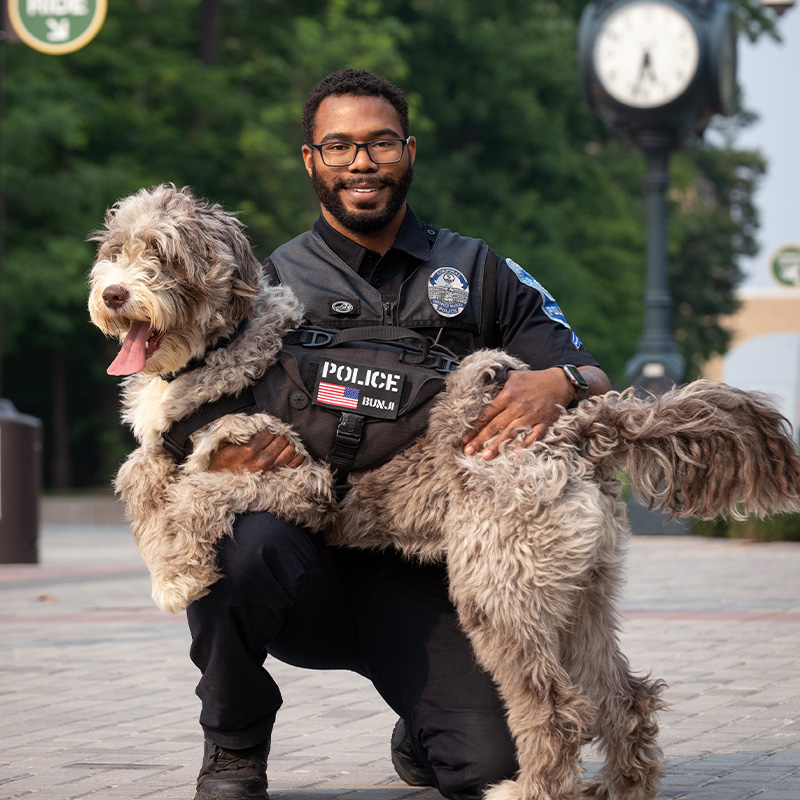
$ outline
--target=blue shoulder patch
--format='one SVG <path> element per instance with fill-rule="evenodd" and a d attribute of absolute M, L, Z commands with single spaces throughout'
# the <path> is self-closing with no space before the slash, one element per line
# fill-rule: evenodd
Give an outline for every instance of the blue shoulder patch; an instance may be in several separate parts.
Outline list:
<path fill-rule="evenodd" d="M 555 298 L 532 276 L 522 267 L 510 258 L 506 258 L 506 263 L 521 283 L 538 291 L 542 298 L 542 308 L 545 314 L 552 320 L 571 330 L 572 335 L 572 340 L 576 349 L 581 349 L 582 345 L 581 341 L 570 327 Z"/>

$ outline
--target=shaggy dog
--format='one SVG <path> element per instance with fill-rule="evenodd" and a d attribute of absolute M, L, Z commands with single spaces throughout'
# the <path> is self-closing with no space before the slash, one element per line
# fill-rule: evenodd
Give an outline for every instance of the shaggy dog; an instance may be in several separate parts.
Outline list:
<path fill-rule="evenodd" d="M 480 663 L 493 675 L 504 700 L 521 767 L 517 778 L 488 789 L 489 800 L 562 800 L 578 793 L 579 749 L 591 729 L 605 757 L 605 765 L 584 792 L 598 798 L 645 800 L 655 795 L 664 764 L 656 737 L 663 682 L 633 675 L 618 645 L 618 602 L 629 530 L 617 470 L 625 470 L 638 498 L 675 516 L 786 512 L 798 508 L 800 460 L 784 419 L 761 397 L 711 382 L 697 382 L 657 398 L 639 399 L 630 391 L 591 398 L 560 417 L 543 440 L 516 453 L 512 444 L 489 462 L 462 454 L 461 436 L 499 389 L 496 376 L 524 365 L 500 351 L 481 351 L 465 358 L 435 402 L 426 435 L 383 466 L 363 474 L 341 504 L 337 504 L 328 467 L 307 457 L 302 467 L 260 474 L 206 472 L 210 455 L 223 441 L 244 442 L 263 427 L 286 436 L 300 453 L 308 452 L 291 427 L 266 414 L 230 414 L 194 433 L 192 454 L 181 465 L 164 449 L 162 435 L 176 421 L 225 394 L 235 394 L 261 377 L 274 364 L 284 336 L 301 322 L 302 310 L 288 288 L 266 285 L 237 218 L 174 187 L 162 186 L 123 199 L 107 215 L 91 277 L 90 311 L 94 324 L 123 343 L 109 373 L 127 375 L 123 383 L 124 418 L 140 444 L 120 469 L 115 487 L 125 501 L 135 540 L 151 573 L 154 599 L 163 610 L 176 611 L 206 593 L 218 576 L 214 545 L 231 533 L 234 516 L 248 510 L 265 510 L 324 534 L 335 545 L 399 549 L 412 559 L 446 559 L 452 598 Z"/>

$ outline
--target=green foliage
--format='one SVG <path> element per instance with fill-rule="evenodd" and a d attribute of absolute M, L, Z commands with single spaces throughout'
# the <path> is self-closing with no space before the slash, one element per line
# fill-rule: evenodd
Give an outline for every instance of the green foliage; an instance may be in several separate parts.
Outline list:
<path fill-rule="evenodd" d="M 694 535 L 721 538 L 749 539 L 759 541 L 800 541 L 800 514 L 786 514 L 763 519 L 751 518 L 742 522 L 718 519 L 710 521 L 696 520 L 691 521 L 690 533 Z"/>
<path fill-rule="evenodd" d="M 699 377 L 702 365 L 714 354 L 724 354 L 730 345 L 731 333 L 719 324 L 720 317 L 735 312 L 739 304 L 733 292 L 743 277 L 738 264 L 740 256 L 756 254 L 758 248 L 755 239 L 758 226 L 758 215 L 753 203 L 754 190 L 765 171 L 765 162 L 759 154 L 726 147 L 716 148 L 700 143 L 674 158 L 670 216 L 672 227 L 669 249 L 673 303 L 673 323 L 676 339 L 687 362 L 689 377 Z"/>
<path fill-rule="evenodd" d="M 608 132 L 586 110 L 577 80 L 576 29 L 585 2 L 498 0 L 490 6 L 475 0 L 273 0 L 269 4 L 224 0 L 215 19 L 215 4 L 196 0 L 114 0 L 101 33 L 88 47 L 66 56 L 47 56 L 20 44 L 5 46 L 4 174 L 6 209 L 3 297 L 4 392 L 21 410 L 44 419 L 48 459 L 58 436 L 66 436 L 74 484 L 105 483 L 132 442 L 117 421 L 115 382 L 104 373 L 114 348 L 87 322 L 85 277 L 94 255 L 85 237 L 101 224 L 106 207 L 141 186 L 171 180 L 240 212 L 259 258 L 310 225 L 319 211 L 300 158 L 302 105 L 309 90 L 324 74 L 347 65 L 372 69 L 402 86 L 408 92 L 419 157 L 410 201 L 422 218 L 489 241 L 498 252 L 519 262 L 555 294 L 576 331 L 619 385 L 641 334 L 645 250 L 642 156 Z M 723 145 L 698 142 L 673 158 L 670 239 L 676 337 L 693 368 L 727 346 L 727 335 L 716 322 L 733 308 L 739 256 L 753 252 L 757 218 L 751 197 L 764 167 L 760 156 L 735 149 L 735 133 L 749 119 L 744 112 L 719 127 Z M 756 0 L 736 3 L 743 28 L 751 38 L 772 27 Z M 68 430 L 52 423 L 51 402 L 65 384 Z"/>

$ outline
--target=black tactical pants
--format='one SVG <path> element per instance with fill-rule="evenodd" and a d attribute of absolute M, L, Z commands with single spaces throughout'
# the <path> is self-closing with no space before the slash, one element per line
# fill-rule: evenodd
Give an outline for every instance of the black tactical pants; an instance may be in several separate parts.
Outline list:
<path fill-rule="evenodd" d="M 393 552 L 379 553 L 328 547 L 317 537 L 264 513 L 245 515 L 236 522 L 233 538 L 221 545 L 220 564 L 224 576 L 209 593 L 187 609 L 193 642 L 190 656 L 203 673 L 196 692 L 203 702 L 200 721 L 209 740 L 233 750 L 254 745 L 270 736 L 276 713 L 282 702 L 279 688 L 262 665 L 268 655 L 297 666 L 316 669 L 349 669 L 368 677 L 392 709 L 404 719 L 413 748 L 434 771 L 442 794 L 455 800 L 478 800 L 487 785 L 512 776 L 516 770 L 515 752 L 500 701 L 490 677 L 476 665 L 469 642 L 459 628 L 453 607 L 448 598 L 444 567 L 411 565 Z"/>

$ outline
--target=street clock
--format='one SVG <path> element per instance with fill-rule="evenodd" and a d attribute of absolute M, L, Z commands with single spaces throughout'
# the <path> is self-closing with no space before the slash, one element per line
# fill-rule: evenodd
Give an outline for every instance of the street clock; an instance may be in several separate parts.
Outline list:
<path fill-rule="evenodd" d="M 629 132 L 640 130 L 670 130 L 680 139 L 689 131 L 702 132 L 715 113 L 729 114 L 733 108 L 736 80 L 736 30 L 733 12 L 729 3 L 723 0 L 599 0 L 588 4 L 580 20 L 578 50 L 581 80 L 586 99 L 593 113 L 612 127 Z"/>
<path fill-rule="evenodd" d="M 667 257 L 667 195 L 670 155 L 692 134 L 702 134 L 715 113 L 728 114 L 734 110 L 736 80 L 736 24 L 728 0 L 592 0 L 581 15 L 578 34 L 578 58 L 582 88 L 590 110 L 609 127 L 624 134 L 645 156 L 644 190 L 647 212 L 647 246 L 643 333 L 637 351 L 626 365 L 626 374 L 637 391 L 659 394 L 684 380 L 685 364 L 671 331 L 671 303 Z M 631 525 L 636 533 L 665 532 L 665 520 L 633 503 L 631 507 Z"/>

